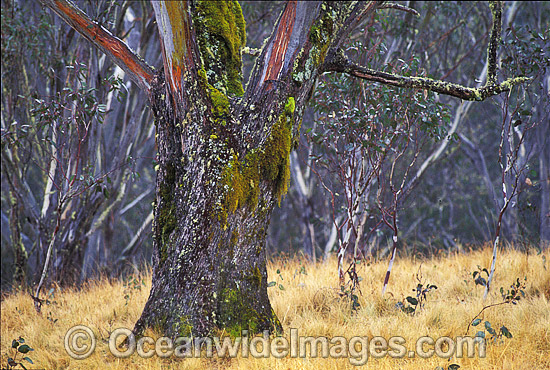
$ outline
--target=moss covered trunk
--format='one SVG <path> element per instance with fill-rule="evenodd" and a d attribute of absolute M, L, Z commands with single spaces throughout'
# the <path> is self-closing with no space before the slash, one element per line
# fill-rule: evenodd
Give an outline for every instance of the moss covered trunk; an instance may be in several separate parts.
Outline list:
<path fill-rule="evenodd" d="M 348 59 L 341 48 L 350 32 L 372 17 L 383 1 L 342 2 L 332 1 L 313 2 L 288 0 L 271 34 L 260 51 L 247 86 L 243 88 L 241 53 L 246 40 L 245 23 L 238 1 L 153 1 L 163 60 L 163 69 L 156 72 L 122 42 L 66 0 L 40 0 L 115 61 L 148 96 L 156 118 L 158 154 L 156 199 L 154 209 L 154 269 L 151 293 L 134 332 L 141 333 L 145 327 L 154 327 L 166 335 L 210 335 L 221 329 L 236 335 L 244 329 L 256 332 L 266 329 L 273 331 L 281 328 L 268 300 L 265 247 L 265 235 L 273 207 L 285 195 L 289 180 L 289 154 L 297 142 L 302 114 L 319 74 L 326 72 L 343 72 L 362 79 L 396 86 L 429 90 L 469 100 L 481 100 L 509 89 L 528 79 L 517 77 L 496 85 L 496 48 L 500 33 L 501 3 L 492 4 L 493 24 L 488 51 L 487 85 L 475 89 L 428 78 L 400 76 L 360 66 Z"/>
<path fill-rule="evenodd" d="M 351 13 L 344 3 L 327 4 L 289 1 L 260 54 L 245 90 L 242 83 L 241 50 L 245 43 L 245 27 L 240 6 L 236 1 L 217 2 L 199 1 L 192 4 L 185 2 L 153 2 L 163 48 L 164 70 L 157 73 L 151 84 L 150 99 L 156 119 L 158 160 L 153 232 L 154 239 L 153 280 L 150 296 L 134 331 L 138 334 L 149 326 L 169 336 L 214 335 L 222 330 L 236 336 L 242 332 L 278 331 L 282 328 L 268 300 L 265 246 L 266 233 L 273 207 L 280 202 L 287 190 L 290 178 L 289 154 L 297 144 L 302 114 L 331 44 L 345 23 L 336 21 L 365 13 L 359 8 Z"/>

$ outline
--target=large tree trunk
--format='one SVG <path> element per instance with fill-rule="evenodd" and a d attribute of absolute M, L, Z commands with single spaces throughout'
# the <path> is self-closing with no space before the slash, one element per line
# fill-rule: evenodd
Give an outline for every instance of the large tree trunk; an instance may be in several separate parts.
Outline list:
<path fill-rule="evenodd" d="M 235 139 L 226 131 L 199 116 L 200 104 L 192 106 L 190 111 L 198 115 L 186 123 L 190 130 L 183 133 L 170 109 L 160 102 L 161 109 L 157 111 L 157 140 L 159 145 L 156 201 L 153 232 L 154 240 L 153 283 L 149 299 L 135 328 L 137 334 L 145 327 L 154 327 L 168 335 L 209 335 L 214 328 L 223 328 L 237 336 L 241 331 L 280 330 L 281 326 L 271 307 L 267 294 L 265 243 L 266 230 L 276 193 L 286 180 L 283 173 L 277 173 L 273 181 L 260 181 L 254 185 L 259 190 L 253 195 L 242 193 L 241 187 L 248 187 L 250 182 L 260 178 L 237 179 L 243 169 L 231 156 L 224 144 Z M 258 165 L 249 159 L 251 171 L 262 169 Z M 198 94 L 195 101 L 203 101 L 204 97 Z M 293 123 L 289 120 L 284 125 Z"/>
<path fill-rule="evenodd" d="M 211 335 L 214 328 L 224 328 L 234 335 L 240 335 L 241 330 L 280 330 L 281 326 L 272 309 L 267 294 L 267 279 L 264 248 L 266 231 L 274 201 L 272 184 L 265 182 L 254 185 L 260 188 L 256 206 L 251 204 L 237 205 L 238 209 L 225 209 L 227 198 L 237 190 L 223 188 L 227 179 L 233 187 L 245 185 L 231 183 L 223 172 L 229 160 L 225 149 L 219 146 L 223 136 L 211 140 L 217 131 L 211 127 L 196 127 L 198 131 L 182 142 L 181 132 L 174 124 L 171 118 L 166 120 L 158 116 L 157 131 L 159 146 L 159 168 L 157 176 L 157 192 L 153 232 L 154 238 L 154 272 L 152 289 L 142 315 L 135 328 L 138 333 L 145 327 L 154 327 L 168 335 Z M 194 142 L 203 142 L 198 147 Z"/>
<path fill-rule="evenodd" d="M 243 329 L 255 332 L 264 330 L 281 331 L 281 326 L 268 300 L 265 246 L 266 232 L 273 207 L 286 193 L 290 176 L 290 151 L 297 145 L 302 113 L 331 46 L 336 48 L 347 27 L 353 27 L 376 9 L 376 3 L 362 3 L 351 7 L 344 3 L 327 4 L 289 1 L 257 61 L 246 90 L 242 89 L 240 48 L 245 42 L 244 23 L 237 1 L 223 3 L 199 2 L 188 11 L 188 4 L 167 2 L 154 5 L 164 51 L 164 87 L 160 74 L 156 79 L 152 95 L 153 107 L 157 118 L 158 170 L 154 230 L 154 275 L 150 297 L 134 331 L 139 334 L 144 327 L 152 326 L 169 335 L 209 335 L 218 327 L 238 336 Z M 185 36 L 178 41 L 172 37 L 178 32 Z"/>
<path fill-rule="evenodd" d="M 294 62 L 301 47 L 309 43 L 307 33 L 319 10 L 319 4 L 288 3 L 276 29 L 257 64 L 246 93 L 242 90 L 240 48 L 244 43 L 244 23 L 238 3 L 199 3 L 192 11 L 193 17 L 189 19 L 185 3 L 154 4 L 165 52 L 165 84 L 161 75 L 156 77 L 152 101 L 157 121 L 158 164 L 156 201 L 154 223 L 154 265 L 153 284 L 149 299 L 134 331 L 139 334 L 144 327 L 154 327 L 168 335 L 210 335 L 219 327 L 234 335 L 240 335 L 241 331 L 281 331 L 281 326 L 268 300 L 265 246 L 266 232 L 273 207 L 286 192 L 290 176 L 289 154 L 296 141 L 299 118 L 317 75 L 320 59 L 309 71 L 310 75 L 296 83 L 292 79 Z M 176 25 L 184 29 L 185 55 L 175 53 L 171 44 Z M 302 74 L 309 54 L 305 54 L 300 62 Z M 231 35 L 214 22 L 224 22 Z M 183 19 L 183 24 L 175 25 L 172 19 Z M 189 25 L 192 21 L 195 27 L 195 36 Z"/>

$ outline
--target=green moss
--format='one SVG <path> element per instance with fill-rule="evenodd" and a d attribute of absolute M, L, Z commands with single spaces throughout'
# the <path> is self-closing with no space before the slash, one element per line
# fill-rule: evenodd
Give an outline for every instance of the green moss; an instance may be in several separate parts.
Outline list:
<path fill-rule="evenodd" d="M 259 267 L 255 267 L 248 270 L 248 275 L 242 278 L 249 283 L 239 287 L 234 286 L 222 289 L 219 299 L 219 309 L 216 315 L 216 326 L 224 329 L 233 337 L 241 336 L 243 330 L 248 330 L 250 335 L 258 333 L 266 324 L 271 323 L 272 327 L 279 331 L 282 327 L 272 308 L 269 312 L 258 312 L 251 304 L 251 295 L 246 293 L 252 292 L 253 295 L 261 286 L 263 280 L 261 271 Z"/>
<path fill-rule="evenodd" d="M 316 66 L 322 63 L 326 56 L 334 28 L 333 12 L 329 11 L 326 11 L 321 19 L 320 19 L 313 24 L 310 29 L 309 36 L 310 41 L 313 45 L 310 54 L 313 59 L 313 61 Z"/>
<path fill-rule="evenodd" d="M 228 97 L 208 83 L 208 79 L 206 75 L 206 71 L 202 67 L 198 72 L 199 81 L 201 85 L 207 92 L 211 102 L 212 106 L 211 110 L 213 118 L 215 123 L 225 126 L 228 118 L 230 114 L 230 105 Z"/>
<path fill-rule="evenodd" d="M 293 99 L 291 96 L 292 103 L 285 106 L 285 112 L 273 126 L 271 135 L 265 146 L 264 155 L 260 164 L 261 166 L 262 178 L 273 181 L 275 185 L 275 194 L 280 205 L 281 196 L 287 193 L 290 176 L 290 162 L 289 155 L 291 150 L 292 134 L 292 129 L 291 124 L 293 116 L 287 113 L 287 107 L 294 107 Z"/>
<path fill-rule="evenodd" d="M 272 127 L 270 135 L 263 146 L 248 153 L 243 160 L 239 160 L 235 154 L 223 171 L 221 185 L 225 192 L 224 200 L 218 215 L 221 222 L 225 225 L 228 212 L 233 213 L 239 208 L 246 206 L 255 209 L 258 202 L 260 181 L 267 181 L 273 184 L 273 190 L 279 204 L 282 198 L 287 192 L 290 179 L 290 161 L 289 157 L 293 144 L 292 124 L 294 119 L 295 101 L 293 97 L 289 97 L 286 103 L 282 114 Z"/>
<path fill-rule="evenodd" d="M 213 104 L 213 113 L 220 115 L 227 114 L 229 114 L 229 102 L 227 97 L 216 89 L 215 88 L 211 88 L 210 96 Z"/>
<path fill-rule="evenodd" d="M 295 110 L 295 101 L 294 97 L 289 97 L 286 102 L 284 110 L 286 115 L 290 115 L 289 116 L 293 115 L 293 114 Z"/>
<path fill-rule="evenodd" d="M 213 86 L 219 90 L 225 92 L 230 95 L 241 96 L 244 91 L 242 85 L 242 70 L 241 49 L 245 44 L 246 40 L 245 23 L 240 5 L 237 1 L 210 1 L 206 0 L 197 2 L 194 22 L 196 26 L 199 46 L 203 67 L 208 71 L 207 76 Z"/>
<path fill-rule="evenodd" d="M 240 337 L 243 330 L 248 330 L 251 335 L 257 332 L 258 324 L 258 313 L 248 304 L 250 300 L 246 298 L 238 288 L 232 289 L 224 288 L 220 296 L 221 302 L 219 314 L 217 316 L 218 326 L 225 328 L 231 337 Z"/>
<path fill-rule="evenodd" d="M 178 335 L 181 337 L 191 337 L 192 335 L 192 330 L 193 328 L 187 316 L 183 315 L 180 319 L 180 321 L 178 329 Z"/>

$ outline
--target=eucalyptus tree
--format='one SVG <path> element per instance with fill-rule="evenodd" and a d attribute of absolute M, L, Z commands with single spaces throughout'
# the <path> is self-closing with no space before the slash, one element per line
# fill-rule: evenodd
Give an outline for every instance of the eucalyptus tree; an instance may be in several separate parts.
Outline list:
<path fill-rule="evenodd" d="M 238 2 L 184 1 L 153 2 L 163 60 L 163 68 L 158 71 L 67 0 L 40 0 L 117 63 L 147 95 L 155 116 L 158 163 L 153 230 L 154 244 L 152 288 L 143 312 L 134 329 L 137 334 L 150 325 L 170 336 L 211 334 L 218 327 L 237 335 L 243 328 L 255 332 L 263 330 L 277 331 L 282 329 L 268 299 L 265 247 L 265 236 L 273 207 L 281 201 L 287 190 L 291 171 L 289 154 L 297 144 L 302 114 L 319 75 L 326 72 L 344 73 L 367 80 L 400 87 L 429 90 L 467 100 L 481 100 L 507 90 L 526 79 L 519 77 L 499 83 L 496 78 L 496 51 L 500 33 L 502 4 L 492 2 L 493 24 L 488 50 L 489 65 L 486 84 L 479 88 L 472 88 L 423 77 L 407 77 L 374 70 L 358 64 L 347 58 L 341 47 L 350 32 L 383 8 L 409 9 L 400 5 L 377 2 L 287 2 L 271 34 L 257 54 L 254 68 L 246 85 L 242 83 L 241 54 L 246 42 L 245 22 Z"/>

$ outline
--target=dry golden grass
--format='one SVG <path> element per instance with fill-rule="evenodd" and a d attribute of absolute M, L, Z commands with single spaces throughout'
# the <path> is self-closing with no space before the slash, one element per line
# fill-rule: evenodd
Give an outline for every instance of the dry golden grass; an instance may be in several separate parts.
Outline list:
<path fill-rule="evenodd" d="M 487 309 L 481 318 L 490 321 L 495 328 L 506 324 L 514 338 L 488 344 L 486 358 L 443 359 L 435 357 L 424 359 L 419 357 L 396 359 L 387 356 L 381 359 L 369 358 L 363 369 L 434 369 L 438 366 L 445 368 L 452 363 L 458 363 L 464 369 L 550 369 L 550 257 L 548 252 L 542 254 L 505 251 L 499 255 L 493 290 L 486 302 L 482 302 L 483 288 L 473 284 L 472 273 L 479 266 L 490 266 L 491 250 L 486 250 L 419 261 L 409 258 L 397 258 L 385 298 L 380 295 L 387 260 L 359 265 L 359 274 L 363 279 L 361 283 L 360 310 L 352 315 L 349 304 L 338 298 L 335 260 L 313 265 L 296 259 L 278 260 L 268 265 L 269 281 L 280 279 L 276 272 L 279 268 L 285 290 L 269 287 L 271 302 L 285 329 L 286 336 L 291 328 L 297 328 L 300 335 L 323 336 L 364 336 L 403 337 L 406 341 L 407 350 L 413 349 L 417 339 L 423 336 L 439 337 L 444 336 L 455 337 L 464 335 L 468 322 L 487 304 L 496 303 L 502 300 L 498 291 L 501 286 L 506 288 L 517 279 L 527 277 L 526 297 L 516 305 L 505 305 Z M 67 289 L 55 292 L 54 303 L 43 307 L 42 315 L 36 315 L 30 295 L 21 292 L 4 296 L 1 305 L 1 365 L 5 366 L 12 339 L 22 336 L 36 350 L 29 355 L 35 362 L 30 368 L 61 369 L 191 369 L 206 368 L 229 369 L 353 369 L 348 359 L 297 358 L 268 359 L 241 358 L 229 359 L 163 359 L 156 356 L 145 360 L 135 354 L 126 359 L 119 359 L 110 354 L 108 346 L 101 338 L 107 338 L 110 332 L 118 327 L 132 328 L 146 302 L 151 275 L 146 275 L 146 288 L 134 291 L 127 306 L 123 283 L 105 279 L 88 285 L 80 290 Z M 78 323 L 91 327 L 98 339 L 96 351 L 86 360 L 75 360 L 69 357 L 64 348 L 64 336 L 68 329 Z M 422 282 L 438 285 L 438 289 L 428 294 L 428 300 L 423 310 L 413 316 L 405 314 L 396 308 L 395 304 L 411 294 L 421 265 Z M 161 337 L 158 333 L 148 331 L 148 336 Z M 469 334 L 473 335 L 478 328 L 471 328 Z M 307 274 L 299 273 L 303 265 Z"/>

